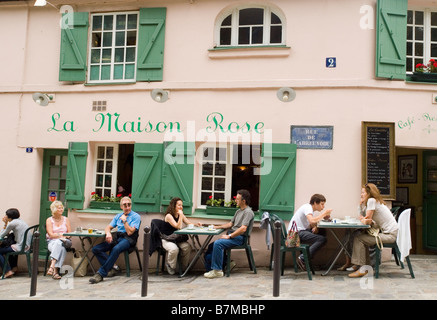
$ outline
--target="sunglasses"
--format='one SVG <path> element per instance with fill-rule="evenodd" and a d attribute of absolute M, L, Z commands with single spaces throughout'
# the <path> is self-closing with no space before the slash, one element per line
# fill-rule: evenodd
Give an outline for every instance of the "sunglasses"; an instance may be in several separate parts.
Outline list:
<path fill-rule="evenodd" d="M 121 205 L 124 207 L 131 207 L 131 203 L 125 203 Z"/>

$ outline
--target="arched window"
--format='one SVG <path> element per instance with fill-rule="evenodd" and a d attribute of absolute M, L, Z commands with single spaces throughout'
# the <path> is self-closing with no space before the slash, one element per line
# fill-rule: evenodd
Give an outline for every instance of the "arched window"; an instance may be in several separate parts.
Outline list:
<path fill-rule="evenodd" d="M 269 7 L 263 6 L 253 6 L 249 7 L 239 7 L 226 11 L 218 18 L 216 26 L 216 47 L 237 46 L 258 46 L 281 45 L 285 45 L 284 22 L 283 16 L 279 11 Z"/>

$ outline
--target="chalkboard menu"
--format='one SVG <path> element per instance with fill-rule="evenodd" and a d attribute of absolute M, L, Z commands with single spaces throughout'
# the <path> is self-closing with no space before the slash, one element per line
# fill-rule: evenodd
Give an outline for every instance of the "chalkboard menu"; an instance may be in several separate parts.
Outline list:
<path fill-rule="evenodd" d="M 385 199 L 395 199 L 395 174 L 396 170 L 395 166 L 394 147 L 394 123 L 378 123 L 362 122 L 362 146 L 362 168 L 363 173 L 362 177 L 363 185 L 367 183 L 374 183 L 378 188 Z"/>

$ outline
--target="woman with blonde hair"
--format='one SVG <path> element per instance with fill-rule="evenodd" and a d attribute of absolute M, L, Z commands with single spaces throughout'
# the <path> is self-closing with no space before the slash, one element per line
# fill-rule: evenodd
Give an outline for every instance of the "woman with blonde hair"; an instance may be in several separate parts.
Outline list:
<path fill-rule="evenodd" d="M 71 241 L 69 237 L 65 237 L 63 233 L 71 232 L 71 226 L 68 218 L 62 215 L 64 211 L 64 207 L 61 201 L 53 201 L 50 207 L 52 216 L 46 219 L 46 239 L 50 253 L 51 263 L 49 268 L 47 271 L 47 275 L 51 275 L 53 279 L 57 280 L 61 279 L 59 271 L 63 264 L 67 253 L 66 248 L 71 246 Z"/>
<path fill-rule="evenodd" d="M 398 225 L 390 210 L 385 204 L 377 186 L 371 183 L 366 183 L 361 190 L 361 195 L 360 208 L 365 215 L 360 217 L 361 222 L 376 228 L 380 228 L 379 237 L 382 243 L 393 243 L 397 240 Z M 356 236 L 353 243 L 353 251 L 351 261 L 355 266 L 356 271 L 350 274 L 349 277 L 354 278 L 361 277 L 368 273 L 366 271 L 360 270 L 360 267 L 364 265 L 370 265 L 369 256 L 369 247 L 377 244 L 376 237 L 364 231 L 364 232 Z"/>

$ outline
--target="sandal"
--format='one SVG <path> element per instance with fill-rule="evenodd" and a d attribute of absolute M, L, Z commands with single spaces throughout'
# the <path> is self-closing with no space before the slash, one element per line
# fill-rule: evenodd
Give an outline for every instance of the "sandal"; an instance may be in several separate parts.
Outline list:
<path fill-rule="evenodd" d="M 46 275 L 53 276 L 55 272 L 54 267 L 49 267 L 49 268 L 46 273 Z"/>
<path fill-rule="evenodd" d="M 52 276 L 53 279 L 56 280 L 60 280 L 62 278 L 58 273 L 54 273 Z"/>
<path fill-rule="evenodd" d="M 345 271 L 349 268 L 353 266 L 351 265 L 345 264 L 339 268 L 337 268 L 337 271 Z"/>

